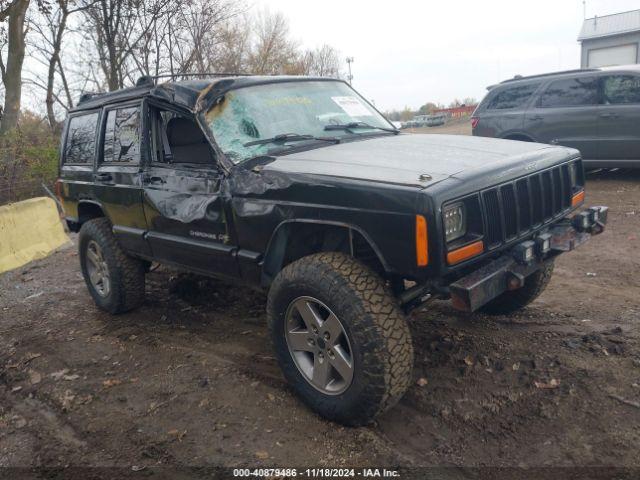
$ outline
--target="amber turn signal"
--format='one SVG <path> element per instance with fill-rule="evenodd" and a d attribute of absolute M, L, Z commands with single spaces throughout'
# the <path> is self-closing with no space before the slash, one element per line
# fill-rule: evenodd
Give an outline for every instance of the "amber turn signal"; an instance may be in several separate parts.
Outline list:
<path fill-rule="evenodd" d="M 584 202 L 585 195 L 585 191 L 581 189 L 581 191 L 573 195 L 572 200 L 572 207 L 575 207 L 579 205 Z"/>
<path fill-rule="evenodd" d="M 421 215 L 416 215 L 416 224 L 415 235 L 416 253 L 417 265 L 422 267 L 428 265 L 428 242 L 427 225 L 425 217 Z"/>
<path fill-rule="evenodd" d="M 484 252 L 484 245 L 482 241 L 478 241 L 473 243 L 455 250 L 448 252 L 447 256 L 447 260 L 448 264 L 453 265 L 461 262 Z"/>

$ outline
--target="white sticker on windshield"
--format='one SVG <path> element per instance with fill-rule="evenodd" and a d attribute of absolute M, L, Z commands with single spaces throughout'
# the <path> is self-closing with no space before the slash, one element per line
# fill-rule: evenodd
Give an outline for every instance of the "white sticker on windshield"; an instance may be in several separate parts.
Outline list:
<path fill-rule="evenodd" d="M 357 97 L 351 96 L 340 96 L 336 97 L 331 97 L 334 102 L 340 107 L 349 115 L 353 117 L 366 116 L 371 116 L 370 111 L 360 101 Z"/>

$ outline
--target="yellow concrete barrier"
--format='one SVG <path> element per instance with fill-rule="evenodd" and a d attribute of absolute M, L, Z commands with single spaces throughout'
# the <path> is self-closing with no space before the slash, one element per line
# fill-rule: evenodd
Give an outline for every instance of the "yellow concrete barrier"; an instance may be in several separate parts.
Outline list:
<path fill-rule="evenodd" d="M 39 197 L 15 203 L 0 206 L 0 273 L 17 268 L 34 260 L 46 257 L 54 250 L 69 242 L 69 239 L 65 233 L 54 201 L 47 197 Z"/>

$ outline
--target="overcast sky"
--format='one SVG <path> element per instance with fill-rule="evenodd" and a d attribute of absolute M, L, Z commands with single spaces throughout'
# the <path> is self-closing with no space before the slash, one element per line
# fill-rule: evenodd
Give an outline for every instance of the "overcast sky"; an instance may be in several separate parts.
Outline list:
<path fill-rule="evenodd" d="M 288 17 L 292 35 L 307 48 L 327 43 L 339 49 L 343 57 L 353 56 L 353 86 L 366 97 L 373 100 L 381 110 L 408 107 L 416 108 L 428 101 L 448 103 L 455 98 L 473 97 L 481 99 L 487 86 L 518 74 L 526 75 L 562 69 L 580 68 L 579 45 L 577 39 L 583 20 L 583 0 L 422 0 L 369 1 L 325 0 L 311 2 L 300 0 L 253 0 L 255 7 L 267 6 L 272 11 L 280 10 Z M 640 8 L 640 0 L 586 0 L 587 17 L 599 16 Z"/>

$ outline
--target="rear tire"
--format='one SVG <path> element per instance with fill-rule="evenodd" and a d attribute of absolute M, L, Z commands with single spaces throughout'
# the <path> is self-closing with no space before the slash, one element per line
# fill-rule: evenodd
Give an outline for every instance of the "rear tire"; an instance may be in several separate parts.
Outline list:
<path fill-rule="evenodd" d="M 544 291 L 550 280 L 554 269 L 554 260 L 549 260 L 541 268 L 526 278 L 524 286 L 518 289 L 505 292 L 480 308 L 481 312 L 492 315 L 503 315 L 512 313 L 525 307 L 537 298 Z"/>
<path fill-rule="evenodd" d="M 80 229 L 79 238 L 79 254 L 82 273 L 90 293 L 96 304 L 101 308 L 113 314 L 122 313 L 133 309 L 143 304 L 145 289 L 145 263 L 141 260 L 130 257 L 119 246 L 112 232 L 111 224 L 107 218 L 99 218 L 85 222 Z"/>
<path fill-rule="evenodd" d="M 322 253 L 305 257 L 285 267 L 275 279 L 269 292 L 267 308 L 272 340 L 279 363 L 288 382 L 307 405 L 327 419 L 353 426 L 366 424 L 398 402 L 410 385 L 413 362 L 413 349 L 410 332 L 404 316 L 382 278 L 361 263 L 342 253 Z M 318 382 L 314 374 L 323 364 L 323 358 L 327 363 L 328 383 Z M 309 318 L 303 316 L 304 307 L 309 307 L 311 313 Z M 301 335 L 299 344 L 291 339 L 292 335 Z"/>

